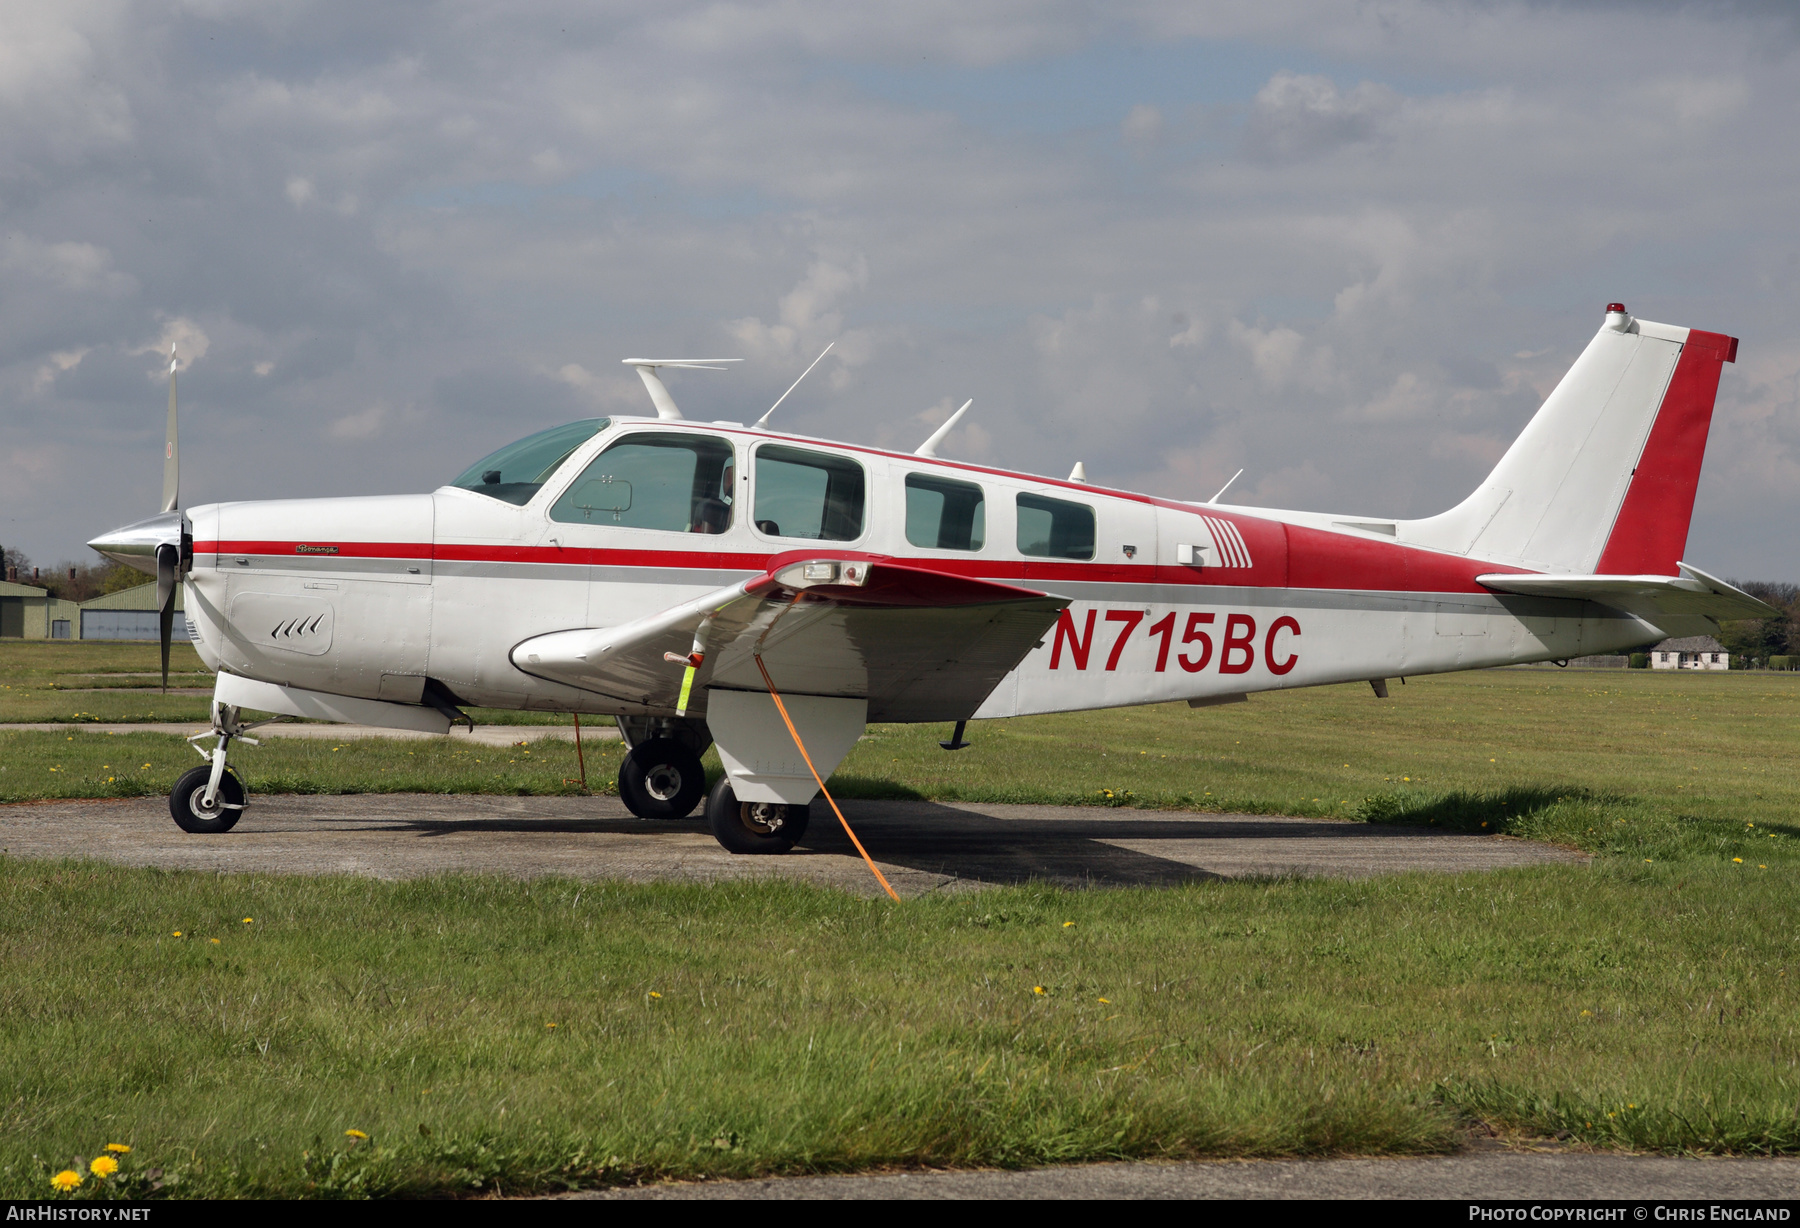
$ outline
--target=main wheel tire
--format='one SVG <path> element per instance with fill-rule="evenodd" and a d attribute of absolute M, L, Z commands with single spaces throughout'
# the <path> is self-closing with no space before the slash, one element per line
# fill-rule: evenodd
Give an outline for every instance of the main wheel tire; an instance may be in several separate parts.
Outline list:
<path fill-rule="evenodd" d="M 170 810 L 175 823 L 184 831 L 194 834 L 219 834 L 229 831 L 240 819 L 247 796 L 245 788 L 234 772 L 228 767 L 221 778 L 214 804 L 210 808 L 203 805 L 202 801 L 211 776 L 211 765 L 203 765 L 194 768 L 180 777 L 170 795 Z"/>
<path fill-rule="evenodd" d="M 725 850 L 735 854 L 767 854 L 788 852 L 804 835 L 810 814 L 809 807 L 804 805 L 739 801 L 731 787 L 729 777 L 722 777 L 715 786 L 708 800 L 706 814 L 712 833 Z"/>
<path fill-rule="evenodd" d="M 681 819 L 690 815 L 706 793 L 705 774 L 699 757 L 683 744 L 671 738 L 656 738 L 639 743 L 626 756 L 620 767 L 618 785 L 621 800 L 634 815 L 644 819 L 667 820 Z"/>

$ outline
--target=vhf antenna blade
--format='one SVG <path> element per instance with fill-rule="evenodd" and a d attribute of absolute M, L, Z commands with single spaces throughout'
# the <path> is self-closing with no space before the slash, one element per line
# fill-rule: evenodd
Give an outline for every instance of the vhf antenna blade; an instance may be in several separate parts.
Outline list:
<path fill-rule="evenodd" d="M 1209 504 L 1216 504 L 1221 497 L 1244 471 L 1241 467 L 1219 490 L 1212 498 L 1206 501 Z"/>
<path fill-rule="evenodd" d="M 972 405 L 974 399 L 970 398 L 922 444 L 914 451 L 917 456 L 932 458 L 936 456 L 936 448 L 957 424 Z"/>
<path fill-rule="evenodd" d="M 810 372 L 825 356 L 835 344 L 835 341 L 828 344 L 818 357 L 806 369 L 770 408 L 767 412 L 753 424 L 752 429 L 762 430 L 775 410 Z"/>

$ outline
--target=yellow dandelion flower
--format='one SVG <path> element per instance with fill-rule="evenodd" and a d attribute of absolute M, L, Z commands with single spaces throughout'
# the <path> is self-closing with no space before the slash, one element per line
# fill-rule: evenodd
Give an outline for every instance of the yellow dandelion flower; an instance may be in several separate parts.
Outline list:
<path fill-rule="evenodd" d="M 182 931 L 173 931 L 171 936 L 178 937 L 184 936 Z"/>
<path fill-rule="evenodd" d="M 1043 996 L 1047 996 L 1047 991 L 1043 986 L 1039 985 L 1033 987 L 1033 991 L 1034 995 Z"/>
<path fill-rule="evenodd" d="M 250 917 L 246 917 L 242 919 L 244 924 L 252 924 L 254 919 Z"/>
<path fill-rule="evenodd" d="M 660 992 L 654 991 L 650 991 L 648 996 L 653 999 L 659 999 L 663 996 Z"/>
<path fill-rule="evenodd" d="M 1743 859 L 1740 857 L 1735 857 L 1731 860 L 1736 864 L 1743 864 Z"/>
<path fill-rule="evenodd" d="M 217 938 L 213 938 L 209 940 L 212 944 L 216 945 L 220 944 L 221 940 Z"/>
<path fill-rule="evenodd" d="M 1101 1004 L 1106 1004 L 1111 1005 L 1110 1000 L 1103 997 L 1097 999 L 1097 1002 Z"/>
<path fill-rule="evenodd" d="M 1591 1017 L 1592 1011 L 1584 1010 L 1580 1012 L 1581 1017 Z"/>
<path fill-rule="evenodd" d="M 51 1178 L 51 1184 L 58 1190 L 66 1192 L 81 1186 L 83 1179 L 80 1174 L 72 1170 L 64 1170 Z"/>
<path fill-rule="evenodd" d="M 1076 924 L 1074 921 L 1065 921 L 1063 924 L 1063 928 L 1067 928 L 1072 927 Z"/>
<path fill-rule="evenodd" d="M 345 1131 L 345 1136 L 361 1141 L 369 1138 L 368 1134 L 358 1129 L 352 1128 Z"/>
<path fill-rule="evenodd" d="M 118 1143 L 111 1143 L 106 1145 L 105 1150 L 118 1155 L 128 1154 L 132 1149 L 130 1145 Z"/>
<path fill-rule="evenodd" d="M 555 1022 L 550 1022 L 545 1025 L 547 1029 L 554 1029 L 558 1026 Z"/>
<path fill-rule="evenodd" d="M 90 1171 L 96 1178 L 104 1178 L 117 1172 L 119 1168 L 118 1160 L 109 1155 L 102 1155 L 93 1160 L 89 1165 Z"/>

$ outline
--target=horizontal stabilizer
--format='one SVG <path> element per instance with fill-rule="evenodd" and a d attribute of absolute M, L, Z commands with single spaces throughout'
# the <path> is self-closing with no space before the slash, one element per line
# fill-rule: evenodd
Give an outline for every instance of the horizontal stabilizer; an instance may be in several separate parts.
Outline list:
<path fill-rule="evenodd" d="M 1477 581 L 1491 590 L 1525 595 L 1585 600 L 1617 608 L 1655 623 L 1663 619 L 1704 617 L 1719 620 L 1756 619 L 1779 616 L 1781 612 L 1727 583 L 1682 562 L 1679 576 L 1590 574 L 1582 575 L 1492 574 L 1477 576 Z"/>

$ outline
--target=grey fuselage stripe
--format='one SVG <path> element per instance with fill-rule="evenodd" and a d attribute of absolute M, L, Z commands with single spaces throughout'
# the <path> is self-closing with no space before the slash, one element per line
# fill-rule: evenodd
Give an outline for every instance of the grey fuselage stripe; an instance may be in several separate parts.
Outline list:
<path fill-rule="evenodd" d="M 1415 592 L 1059 581 L 1035 588 L 1076 602 L 1189 606 L 1235 606 L 1239 608 L 1416 614 L 1453 611 L 1477 615 L 1512 617 L 1591 617 L 1631 619 L 1630 615 L 1572 598 L 1460 592 Z M 362 579 L 405 578 L 415 583 L 431 579 L 479 579 L 656 585 L 710 589 L 723 587 L 758 574 L 751 570 L 666 567 L 628 567 L 582 564 L 313 556 L 221 555 L 218 571 L 230 574 L 303 574 L 314 577 L 339 576 Z M 993 581 L 1014 586 L 1032 586 L 1032 581 L 1000 576 Z M 247 567 L 234 563 L 239 557 L 248 559 Z"/>

